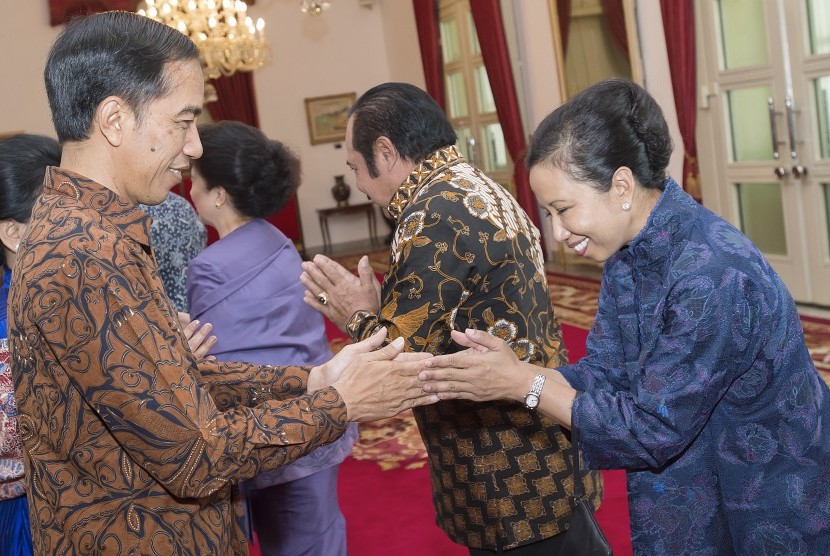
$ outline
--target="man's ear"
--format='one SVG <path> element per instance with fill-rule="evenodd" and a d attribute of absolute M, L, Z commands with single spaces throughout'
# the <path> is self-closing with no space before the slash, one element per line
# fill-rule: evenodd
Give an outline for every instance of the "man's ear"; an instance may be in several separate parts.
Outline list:
<path fill-rule="evenodd" d="M 120 146 L 123 140 L 128 120 L 132 112 L 124 100 L 116 96 L 110 96 L 103 100 L 99 105 L 96 111 L 96 124 L 101 133 L 112 146 Z"/>
<path fill-rule="evenodd" d="M 376 139 L 374 146 L 375 160 L 376 165 L 385 165 L 389 169 L 396 163 L 400 156 L 398 150 L 389 138 L 385 136 L 381 136 Z"/>
<path fill-rule="evenodd" d="M 16 252 L 25 230 L 26 225 L 11 219 L 6 219 L 4 220 L 0 220 L 0 242 L 8 249 L 14 252 Z"/>

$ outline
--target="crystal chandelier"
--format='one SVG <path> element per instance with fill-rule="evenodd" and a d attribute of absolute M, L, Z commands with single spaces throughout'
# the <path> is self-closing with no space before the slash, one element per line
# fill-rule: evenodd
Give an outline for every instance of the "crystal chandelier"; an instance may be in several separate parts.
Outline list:
<path fill-rule="evenodd" d="M 301 6 L 301 10 L 304 14 L 315 15 L 319 15 L 330 6 L 330 2 L 326 1 L 302 0 L 300 2 Z"/>
<path fill-rule="evenodd" d="M 268 59 L 269 50 L 264 34 L 264 21 L 259 17 L 255 24 L 251 17 L 247 16 L 247 6 L 244 1 L 236 0 L 146 0 L 139 5 L 138 13 L 177 29 L 192 39 L 198 47 L 205 76 L 209 78 L 229 76 L 238 71 L 250 71 L 262 67 Z"/>

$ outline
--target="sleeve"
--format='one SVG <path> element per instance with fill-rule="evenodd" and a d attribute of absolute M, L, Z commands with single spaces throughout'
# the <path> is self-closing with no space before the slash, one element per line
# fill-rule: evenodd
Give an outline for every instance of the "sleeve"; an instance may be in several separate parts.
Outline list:
<path fill-rule="evenodd" d="M 217 362 L 205 359 L 198 362 L 200 381 L 208 390 L 218 408 L 225 410 L 241 406 L 252 407 L 269 400 L 287 400 L 306 393 L 306 385 L 311 367 L 299 367 L 261 366 L 244 363 Z"/>
<path fill-rule="evenodd" d="M 176 496 L 204 498 L 233 480 L 250 478 L 259 472 L 280 467 L 339 437 L 348 425 L 345 404 L 333 387 L 283 401 L 269 400 L 252 407 L 245 406 L 256 401 L 251 391 L 240 391 L 239 385 L 250 380 L 281 393 L 305 388 L 306 369 L 246 365 L 204 366 L 200 374 L 174 317 L 145 289 L 148 278 L 131 257 L 122 246 L 111 261 L 78 250 L 72 255 L 79 271 L 69 277 L 68 291 L 79 292 L 40 317 L 37 325 L 73 386 L 133 460 Z M 202 374 L 217 392 L 218 405 L 198 379 Z"/>
<path fill-rule="evenodd" d="M 625 356 L 621 347 L 624 343 L 622 339 L 621 328 L 627 325 L 629 320 L 620 315 L 614 297 L 611 293 L 610 281 L 609 277 L 613 272 L 604 272 L 598 299 L 598 308 L 594 324 L 588 336 L 586 346 L 586 355 L 578 363 L 557 368 L 573 388 L 579 391 L 596 391 L 604 389 L 628 389 L 628 380 L 624 367 Z"/>
<path fill-rule="evenodd" d="M 580 431 L 581 448 L 589 468 L 659 468 L 683 451 L 699 434 L 719 401 L 736 378 L 751 366 L 759 323 L 763 322 L 765 305 L 746 275 L 730 270 L 719 279 L 700 276 L 685 278 L 673 287 L 662 310 L 662 322 L 653 342 L 639 347 L 641 351 L 629 370 L 630 382 L 626 388 L 602 387 L 592 390 L 589 382 L 583 382 L 585 389 L 577 394 L 572 410 L 572 425 Z M 612 364 L 613 360 L 599 355 L 591 361 L 596 367 L 586 369 L 586 373 L 596 373 L 604 363 Z M 574 376 L 582 369 L 578 362 L 568 376 Z M 621 373 L 621 360 L 614 372 Z"/>
<path fill-rule="evenodd" d="M 357 312 L 349 322 L 348 328 L 354 341 L 365 339 L 382 326 L 387 327 L 389 340 L 402 336 L 407 340 L 407 350 L 445 353 L 452 342 L 451 335 L 457 310 L 470 295 L 468 280 L 475 272 L 473 252 L 482 250 L 483 246 L 470 240 L 470 227 L 462 221 L 452 217 L 453 207 L 442 209 L 442 204 L 450 201 L 433 197 L 433 202 L 426 211 L 423 204 L 407 215 L 401 225 L 406 228 L 427 231 L 407 237 L 406 231 L 399 245 L 399 261 L 384 278 L 380 315 L 362 311 Z"/>

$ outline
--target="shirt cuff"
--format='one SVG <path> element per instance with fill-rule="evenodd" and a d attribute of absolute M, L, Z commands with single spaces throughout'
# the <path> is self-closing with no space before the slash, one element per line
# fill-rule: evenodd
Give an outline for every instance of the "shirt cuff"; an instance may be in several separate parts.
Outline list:
<path fill-rule="evenodd" d="M 357 310 L 350 318 L 346 327 L 351 339 L 355 341 L 360 341 L 366 337 L 370 331 L 373 331 L 378 319 L 377 315 L 367 310 Z"/>

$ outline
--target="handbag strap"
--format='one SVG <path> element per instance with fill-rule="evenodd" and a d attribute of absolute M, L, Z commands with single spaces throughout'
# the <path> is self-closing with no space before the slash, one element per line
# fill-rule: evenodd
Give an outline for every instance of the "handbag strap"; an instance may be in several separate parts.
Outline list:
<path fill-rule="evenodd" d="M 580 500 L 584 495 L 581 470 L 580 466 L 579 449 L 578 443 L 579 439 L 578 429 L 572 427 L 571 434 L 572 453 L 573 463 L 574 491 L 573 497 L 576 501 Z"/>

